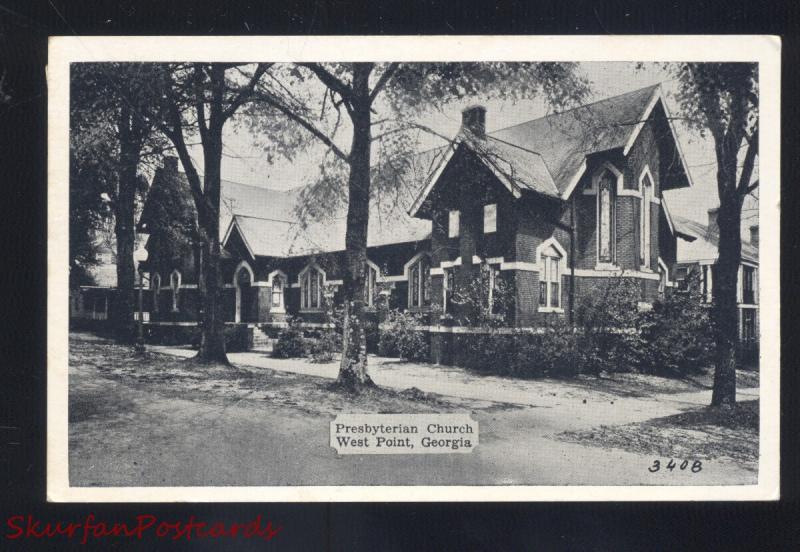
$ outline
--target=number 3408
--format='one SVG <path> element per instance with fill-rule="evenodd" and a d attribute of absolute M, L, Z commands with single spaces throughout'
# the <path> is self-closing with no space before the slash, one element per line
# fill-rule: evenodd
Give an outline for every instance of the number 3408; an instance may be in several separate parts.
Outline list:
<path fill-rule="evenodd" d="M 672 471 L 677 469 L 681 471 L 690 470 L 693 474 L 702 471 L 703 466 L 701 460 L 696 460 L 692 461 L 688 460 L 684 460 L 678 463 L 673 459 L 670 459 L 667 463 L 662 466 L 661 460 L 656 459 L 648 469 L 649 472 L 654 473 L 661 471 L 662 469 Z"/>

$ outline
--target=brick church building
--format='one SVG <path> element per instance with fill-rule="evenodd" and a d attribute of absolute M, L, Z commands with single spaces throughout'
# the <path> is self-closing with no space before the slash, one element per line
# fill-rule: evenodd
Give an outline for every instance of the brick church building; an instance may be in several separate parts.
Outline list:
<path fill-rule="evenodd" d="M 651 303 L 676 279 L 676 231 L 663 192 L 691 186 L 691 179 L 658 85 L 488 133 L 486 129 L 487 109 L 477 105 L 462 111 L 462 128 L 447 146 L 421 155 L 425 169 L 415 178 L 397 178 L 390 200 L 376 197 L 371 207 L 368 241 L 367 309 L 377 313 L 378 305 L 423 313 L 432 332 L 441 327 L 442 316 L 448 316 L 458 326 L 460 306 L 452 301 L 455 291 L 479 279 L 486 283 L 487 305 L 493 305 L 492 293 L 502 285 L 510 297 L 504 324 L 513 327 L 534 327 L 553 317 L 569 318 L 570 310 L 618 277 L 637 283 L 642 303 Z M 288 315 L 299 316 L 311 327 L 325 322 L 325 305 L 338 300 L 344 254 L 344 210 L 335 207 L 324 217 L 307 220 L 297 213 L 306 200 L 305 189 L 281 191 L 222 181 L 221 229 L 226 320 L 261 328 L 284 326 Z M 138 229 L 147 235 L 148 260 L 143 265 L 149 281 L 145 304 L 150 325 L 193 325 L 198 319 L 197 265 L 191 241 L 179 239 L 192 226 L 194 214 L 187 183 L 174 158 L 168 158 L 156 174 Z"/>

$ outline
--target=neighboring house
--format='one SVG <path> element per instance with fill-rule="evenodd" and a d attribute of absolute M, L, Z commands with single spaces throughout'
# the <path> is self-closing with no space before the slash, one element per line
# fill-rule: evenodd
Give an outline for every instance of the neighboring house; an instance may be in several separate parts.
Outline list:
<path fill-rule="evenodd" d="M 91 321 L 104 321 L 109 319 L 111 311 L 114 307 L 114 300 L 116 292 L 117 275 L 116 256 L 114 249 L 107 240 L 98 237 L 96 241 L 97 247 L 97 264 L 87 267 L 86 274 L 92 281 L 91 285 L 83 285 L 69 289 L 69 316 L 74 325 L 79 326 Z M 143 246 L 137 240 L 137 249 Z"/>
<path fill-rule="evenodd" d="M 716 219 L 717 208 L 708 210 L 708 221 L 706 225 L 679 217 L 675 217 L 676 230 L 678 235 L 678 266 L 676 278 L 680 287 L 697 286 L 704 302 L 710 304 L 712 300 L 714 273 L 713 269 L 718 257 L 719 232 Z M 758 292 L 758 225 L 752 225 L 750 229 L 749 241 L 743 239 L 741 247 L 741 262 L 737 286 L 737 298 L 739 317 L 738 323 L 740 342 L 744 351 L 751 355 L 757 353 L 759 337 Z"/>
<path fill-rule="evenodd" d="M 415 311 L 427 316 L 430 331 L 439 332 L 442 313 L 459 323 L 460 307 L 451 301 L 453 292 L 479 278 L 486 282 L 487 304 L 492 305 L 492 292 L 502 280 L 510 292 L 512 306 L 507 326 L 537 326 L 552 317 L 567 318 L 573 306 L 620 278 L 637 283 L 642 303 L 652 303 L 676 277 L 676 230 L 662 191 L 690 187 L 691 180 L 658 86 L 653 86 L 486 134 L 486 110 L 479 105 L 462 111 L 462 128 L 448 147 L 421 154 L 422 178 L 397 178 L 390 201 L 372 201 L 368 242 L 367 309 L 374 311 L 380 294 L 386 297 L 389 307 Z M 325 322 L 325 295 L 338 302 L 344 257 L 345 211 L 335 209 L 323 220 L 300 222 L 297 207 L 305 201 L 302 189 L 283 192 L 223 181 L 221 225 L 225 314 L 229 322 L 267 325 L 283 325 L 287 314 L 300 315 L 307 324 Z M 139 229 L 149 233 L 147 270 L 150 277 L 149 305 L 151 324 L 188 323 L 198 319 L 197 262 L 192 250 L 178 250 L 168 231 L 157 228 L 157 197 L 184 197 L 183 205 L 192 205 L 187 182 L 173 158 L 155 176 Z"/>
<path fill-rule="evenodd" d="M 71 288 L 69 297 L 70 305 L 70 318 L 73 322 L 78 321 L 103 321 L 109 319 L 109 310 L 113 302 L 113 298 L 116 285 L 116 263 L 114 253 L 105 241 L 97 239 L 97 264 L 87 268 L 86 273 L 92 280 L 92 285 L 83 285 L 76 288 Z"/>

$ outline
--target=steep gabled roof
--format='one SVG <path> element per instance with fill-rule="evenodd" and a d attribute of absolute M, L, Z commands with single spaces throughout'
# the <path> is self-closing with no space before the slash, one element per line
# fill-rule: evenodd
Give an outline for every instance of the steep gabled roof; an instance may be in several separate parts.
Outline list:
<path fill-rule="evenodd" d="M 319 220 L 307 221 L 305 225 L 297 221 L 290 222 L 235 214 L 226 231 L 222 244 L 226 243 L 235 228 L 239 233 L 252 256 L 289 257 L 345 250 L 346 213 L 341 209 L 336 209 L 328 216 Z M 382 209 L 378 201 L 372 201 L 367 242 L 369 247 L 419 241 L 430 238 L 430 221 L 411 218 L 407 215 L 403 206 L 392 209 Z"/>
<path fill-rule="evenodd" d="M 718 257 L 719 234 L 717 229 L 686 218 L 675 216 L 673 218 L 677 232 L 679 236 L 677 257 L 678 263 L 706 261 L 715 261 Z M 742 259 L 754 263 L 758 263 L 758 246 L 742 239 L 741 249 Z"/>
<path fill-rule="evenodd" d="M 590 154 L 617 149 L 627 153 L 655 107 L 660 104 L 666 115 L 666 107 L 662 99 L 660 85 L 654 85 L 562 112 L 529 121 L 489 133 L 484 141 L 473 137 L 462 130 L 455 138 L 449 154 L 445 155 L 437 171 L 433 172 L 414 203 L 410 212 L 416 214 L 451 158 L 462 144 L 474 151 L 510 190 L 528 190 L 552 197 L 568 198 L 585 169 L 586 157 Z M 671 123 L 667 115 L 666 122 L 670 129 L 687 183 L 691 186 L 691 180 Z M 503 164 L 495 161 L 504 157 Z M 673 187 L 681 187 L 677 180 Z M 485 161 L 495 160 L 494 164 Z"/>

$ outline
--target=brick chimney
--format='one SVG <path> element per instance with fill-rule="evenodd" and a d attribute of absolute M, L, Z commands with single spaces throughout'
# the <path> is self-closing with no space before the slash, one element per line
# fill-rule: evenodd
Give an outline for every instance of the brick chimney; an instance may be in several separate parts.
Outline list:
<path fill-rule="evenodd" d="M 756 224 L 749 227 L 750 233 L 750 243 L 758 248 L 759 242 L 759 225 Z"/>
<path fill-rule="evenodd" d="M 486 133 L 486 108 L 481 105 L 473 105 L 462 110 L 462 128 L 468 130 L 477 137 L 484 138 Z"/>
<path fill-rule="evenodd" d="M 164 169 L 169 173 L 173 174 L 178 172 L 178 158 L 171 156 L 165 156 L 163 160 Z"/>
<path fill-rule="evenodd" d="M 708 210 L 708 228 L 710 232 L 715 232 L 715 233 L 719 231 L 717 218 L 718 214 L 718 208 L 713 208 Z"/>

